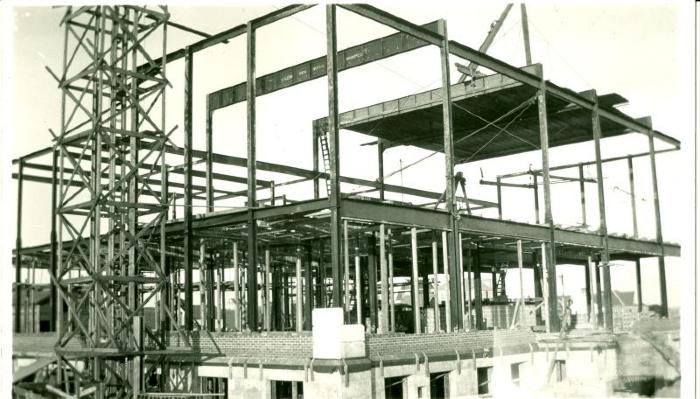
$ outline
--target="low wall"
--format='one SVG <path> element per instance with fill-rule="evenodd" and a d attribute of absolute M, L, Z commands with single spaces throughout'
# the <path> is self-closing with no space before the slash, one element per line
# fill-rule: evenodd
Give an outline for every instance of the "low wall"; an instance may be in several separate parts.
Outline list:
<path fill-rule="evenodd" d="M 193 348 L 204 353 L 220 353 L 227 356 L 267 357 L 306 358 L 312 357 L 312 336 L 311 332 L 218 332 L 209 332 L 195 331 L 190 334 L 191 343 Z M 170 333 L 170 347 L 186 346 L 177 333 Z"/>
<path fill-rule="evenodd" d="M 537 342 L 534 332 L 523 330 L 482 330 L 480 331 L 421 334 L 397 334 L 371 335 L 367 337 L 367 353 L 371 357 L 390 355 L 394 356 L 407 355 L 411 356 L 415 353 L 443 352 L 456 350 L 461 351 L 479 350 L 485 348 L 501 347 L 531 344 Z"/>

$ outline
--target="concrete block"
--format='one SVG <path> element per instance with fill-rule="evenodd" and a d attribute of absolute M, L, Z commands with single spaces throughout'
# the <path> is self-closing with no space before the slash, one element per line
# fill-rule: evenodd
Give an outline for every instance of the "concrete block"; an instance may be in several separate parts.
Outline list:
<path fill-rule="evenodd" d="M 363 324 L 353 324 L 351 325 L 344 325 L 341 330 L 341 340 L 344 342 L 353 342 L 360 341 L 364 342 L 365 337 L 364 328 Z"/>
<path fill-rule="evenodd" d="M 344 324 L 343 309 L 339 307 L 334 308 L 319 308 L 313 309 L 312 314 L 312 329 L 331 329 L 336 328 Z"/>
<path fill-rule="evenodd" d="M 359 325 L 344 325 L 337 329 L 315 329 L 313 332 L 313 357 L 320 359 L 335 359 L 365 357 L 366 353 L 365 338 L 363 326 Z"/>
<path fill-rule="evenodd" d="M 366 356 L 366 346 L 364 341 L 354 341 L 352 342 L 346 342 L 342 343 L 342 358 L 362 358 Z"/>

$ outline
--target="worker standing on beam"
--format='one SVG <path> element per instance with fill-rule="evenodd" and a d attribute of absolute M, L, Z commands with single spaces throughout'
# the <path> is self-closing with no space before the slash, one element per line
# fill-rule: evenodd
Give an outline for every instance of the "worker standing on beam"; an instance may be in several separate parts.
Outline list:
<path fill-rule="evenodd" d="M 467 213 L 471 215 L 471 211 L 466 191 L 466 179 L 461 171 L 458 171 L 454 177 L 454 185 L 456 190 L 458 185 L 461 186 L 462 194 L 463 192 L 464 200 L 466 205 Z M 441 195 L 436 204 L 434 209 L 437 209 L 440 204 L 445 200 L 446 189 Z"/>

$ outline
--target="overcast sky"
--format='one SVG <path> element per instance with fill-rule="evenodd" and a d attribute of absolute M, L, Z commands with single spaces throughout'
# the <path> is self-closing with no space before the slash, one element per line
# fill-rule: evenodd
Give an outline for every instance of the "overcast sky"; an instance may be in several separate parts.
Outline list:
<path fill-rule="evenodd" d="M 677 306 L 683 293 L 680 275 L 690 266 L 690 169 L 689 165 L 693 135 L 690 33 L 692 29 L 689 8 L 673 2 L 637 4 L 628 3 L 560 5 L 541 3 L 528 6 L 533 62 L 543 63 L 546 79 L 578 91 L 594 88 L 601 94 L 616 92 L 630 100 L 622 110 L 635 117 L 651 115 L 655 128 L 682 141 L 685 150 L 657 157 L 665 240 L 684 243 L 684 257 L 667 260 L 670 305 Z M 13 68 L 10 90 L 15 126 L 3 125 L 12 158 L 49 145 L 49 127 L 57 131 L 60 118 L 60 93 L 44 66 L 60 71 L 63 33 L 58 23 L 64 10 L 47 8 L 15 8 L 11 56 L 3 66 Z M 311 121 L 326 114 L 325 79 L 320 79 L 258 99 L 259 159 L 311 169 Z M 440 84 L 439 57 L 436 48 L 427 48 L 340 74 L 340 109 L 345 111 L 436 87 Z M 263 29 L 258 34 L 258 75 L 325 54 L 324 8 L 317 7 Z M 207 93 L 245 80 L 245 37 L 241 37 L 196 55 L 195 62 L 194 109 L 195 147 L 204 149 L 204 100 Z M 381 8 L 418 24 L 446 18 L 450 38 L 478 49 L 492 21 L 502 12 L 503 5 L 446 6 L 432 1 L 429 7 L 385 5 Z M 172 20 L 213 34 L 274 10 L 275 6 L 248 8 L 217 7 L 195 8 L 171 6 Z M 478 178 L 494 179 L 495 175 L 538 167 L 541 161 L 538 151 L 517 156 L 472 163 L 458 167 L 467 176 L 471 196 L 495 201 L 494 187 L 478 187 Z M 215 112 L 215 151 L 245 157 L 245 105 L 241 104 Z M 610 231 L 631 234 L 625 164 L 611 164 L 605 168 Z M 24 245 L 46 243 L 49 230 L 48 188 L 29 183 L 25 190 Z M 376 149 L 358 145 L 371 139 L 349 132 L 342 132 L 342 175 L 376 179 Z M 520 9 L 515 5 L 488 53 L 516 66 L 525 65 L 520 22 Z M 389 29 L 340 9 L 338 13 L 339 47 L 343 48 L 392 33 Z M 443 157 L 436 156 L 387 180 L 391 183 L 439 191 L 444 189 Z M 643 236 L 654 237 L 653 210 L 647 157 L 635 161 L 638 184 L 640 229 Z M 557 187 L 554 196 L 554 222 L 572 226 L 578 223 L 578 186 Z M 170 63 L 167 74 L 174 86 L 168 92 L 168 127 L 182 124 L 182 62 Z M 505 217 L 531 222 L 530 192 L 505 190 Z M 646 138 L 639 135 L 603 142 L 603 157 L 646 151 Z M 551 165 L 593 160 L 591 143 L 552 149 Z M 426 155 L 426 151 L 402 147 L 386 152 L 386 173 Z M 643 260 L 645 301 L 658 302 L 656 260 Z M 633 265 L 622 262 L 613 269 L 613 289 L 634 290 Z M 566 288 L 580 292 L 582 269 L 562 266 Z M 169 52 L 199 39 L 195 36 L 170 29 Z M 594 186 L 588 187 L 589 219 L 597 220 L 596 193 Z M 288 191 L 290 197 L 308 195 L 308 186 Z M 453 67 L 451 80 L 455 83 L 459 75 Z M 13 197 L 4 203 L 14 211 Z M 220 172 L 245 172 L 223 167 Z M 586 173 L 594 177 L 595 169 L 587 169 Z M 261 178 L 280 178 L 260 173 Z"/>

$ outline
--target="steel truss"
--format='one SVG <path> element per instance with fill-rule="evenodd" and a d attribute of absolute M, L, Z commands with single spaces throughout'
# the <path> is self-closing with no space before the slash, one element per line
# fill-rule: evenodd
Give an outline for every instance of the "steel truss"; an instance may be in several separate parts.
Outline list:
<path fill-rule="evenodd" d="M 166 62 L 162 56 L 166 54 L 168 12 L 166 7 L 148 8 L 133 6 L 96 6 L 92 7 L 68 7 L 61 23 L 65 27 L 63 71 L 59 78 L 52 72 L 62 91 L 61 125 L 60 134 L 54 137 L 59 159 L 58 200 L 55 209 L 58 219 L 58 270 L 53 282 L 59 292 L 59 309 L 68 308 L 67 317 L 59 311 L 56 351 L 59 364 L 71 370 L 75 384 L 64 382 L 66 391 L 71 385 L 87 394 L 88 388 L 95 397 L 136 397 L 155 367 L 144 370 L 145 352 L 155 361 L 163 359 L 168 342 L 169 321 L 174 321 L 174 312 L 168 305 L 168 266 L 166 262 L 164 230 L 167 216 L 168 197 L 164 147 L 169 135 L 165 129 Z M 143 320 L 144 305 L 155 300 L 165 321 L 152 329 Z M 67 377 L 58 371 L 59 389 Z M 81 181 L 79 185 L 63 184 L 74 179 Z M 73 241 L 63 246 L 63 236 Z M 155 184 L 161 185 L 158 191 L 151 188 Z M 148 68 L 137 68 L 145 63 Z"/>

